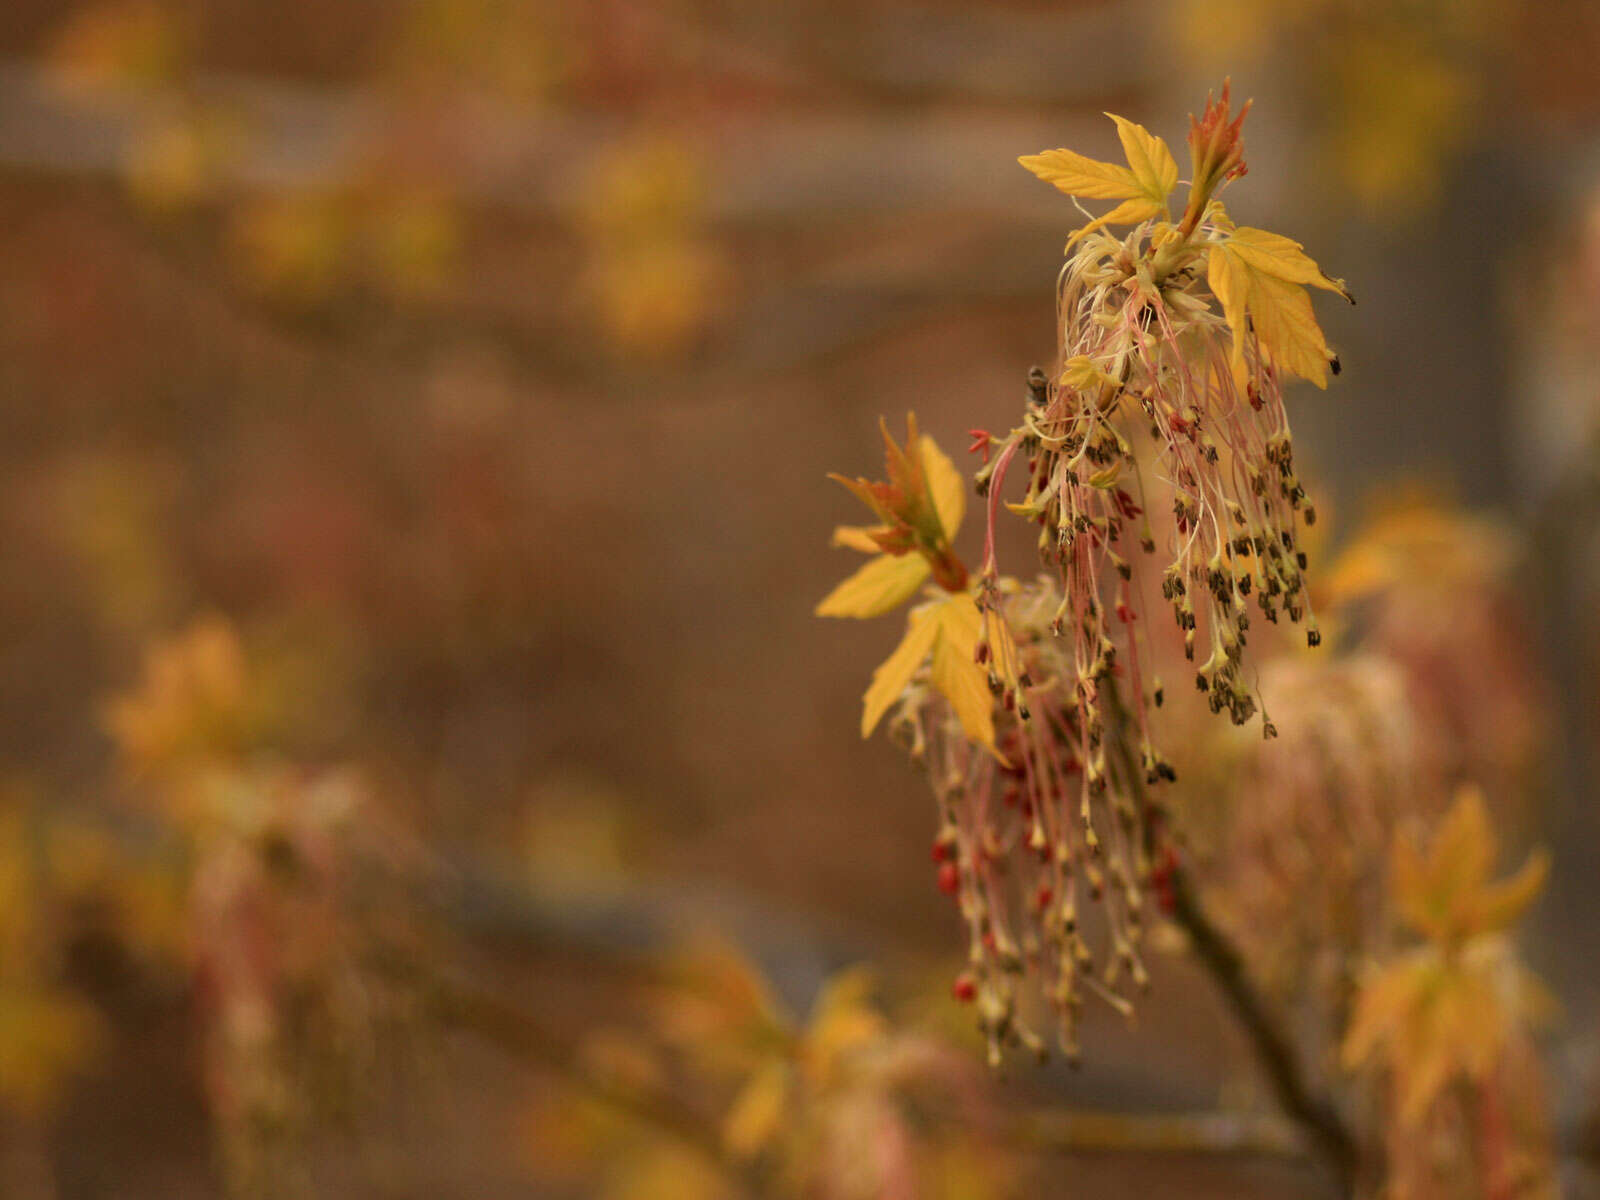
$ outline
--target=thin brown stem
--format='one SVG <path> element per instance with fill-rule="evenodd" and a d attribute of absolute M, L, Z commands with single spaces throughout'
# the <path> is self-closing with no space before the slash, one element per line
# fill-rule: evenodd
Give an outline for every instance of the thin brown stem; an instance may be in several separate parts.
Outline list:
<path fill-rule="evenodd" d="M 1347 1195 L 1353 1191 L 1358 1158 L 1356 1141 L 1330 1099 L 1317 1093 L 1308 1081 L 1291 1040 L 1252 979 L 1241 953 L 1206 911 L 1191 876 L 1180 862 L 1171 869 L 1172 920 L 1186 933 L 1196 957 L 1222 993 L 1262 1069 L 1283 1112 L 1299 1126 Z M 1129 715 L 1113 679 L 1104 683 L 1111 719 L 1107 733 L 1113 752 L 1118 756 L 1141 812 L 1155 813 L 1144 792 L 1139 760 L 1128 741 Z"/>

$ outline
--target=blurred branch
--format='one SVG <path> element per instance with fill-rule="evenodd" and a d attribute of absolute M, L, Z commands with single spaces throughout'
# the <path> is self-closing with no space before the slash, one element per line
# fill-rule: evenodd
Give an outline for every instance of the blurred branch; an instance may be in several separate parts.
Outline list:
<path fill-rule="evenodd" d="M 1171 871 L 1172 919 L 1187 934 L 1193 952 L 1228 1002 L 1284 1113 L 1300 1127 L 1335 1176 L 1343 1193 L 1352 1193 L 1357 1163 L 1356 1142 L 1331 1100 L 1313 1091 L 1288 1035 L 1253 982 L 1240 952 L 1205 910 L 1189 872 L 1179 862 Z M 1158 812 L 1144 793 L 1142 769 L 1128 739 L 1129 715 L 1114 679 L 1105 684 L 1112 723 L 1108 738 L 1142 812 Z"/>
<path fill-rule="evenodd" d="M 437 969 L 422 960 L 387 964 L 396 977 L 420 990 L 427 1006 L 446 1026 L 472 1033 L 520 1061 L 550 1071 L 581 1094 L 647 1126 L 695 1152 L 730 1181 L 755 1190 L 759 1181 L 751 1166 L 734 1158 L 726 1148 L 719 1128 L 670 1095 L 646 1093 L 586 1068 L 575 1053 L 573 1040 L 544 1027 L 538 1019 L 518 1005 L 469 979 Z"/>
<path fill-rule="evenodd" d="M 1285 1113 L 1302 1127 L 1347 1193 L 1351 1191 L 1356 1167 L 1356 1143 L 1331 1101 L 1312 1090 L 1286 1034 L 1250 978 L 1239 952 L 1206 913 L 1188 874 L 1180 865 L 1172 871 L 1173 920 L 1186 932 L 1195 953 L 1229 1003 Z"/>
<path fill-rule="evenodd" d="M 1261 1156 L 1289 1159 L 1305 1158 L 1306 1146 L 1296 1126 L 1283 1118 L 1261 1114 L 1207 1112 L 1175 1114 L 1117 1113 L 1041 1108 L 1020 1116 L 1010 1130 L 1008 1140 L 1020 1148 L 1044 1152 L 1079 1153 L 1160 1153 Z"/>
<path fill-rule="evenodd" d="M 448 1025 L 481 1037 L 517 1059 L 553 1072 L 580 1093 L 646 1125 L 693 1150 L 731 1180 L 759 1191 L 760 1179 L 752 1167 L 728 1154 L 716 1123 L 704 1119 L 669 1095 L 647 1093 L 606 1078 L 584 1066 L 572 1052 L 571 1044 L 517 1004 L 469 980 L 412 962 L 396 969 L 423 990 L 433 1012 Z M 1082 1153 L 1250 1155 L 1290 1159 L 1304 1158 L 1305 1145 L 1293 1123 L 1269 1115 L 1208 1112 L 1159 1115 L 1041 1107 L 1021 1114 L 1006 1124 L 1000 1139 L 1014 1149 L 1032 1153 Z"/>

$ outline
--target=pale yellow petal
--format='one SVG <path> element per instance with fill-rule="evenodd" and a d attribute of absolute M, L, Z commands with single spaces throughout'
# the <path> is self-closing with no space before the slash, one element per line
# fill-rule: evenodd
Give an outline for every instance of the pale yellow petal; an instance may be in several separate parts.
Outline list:
<path fill-rule="evenodd" d="M 1086 356 L 1078 355 L 1069 358 L 1063 366 L 1060 382 L 1081 392 L 1116 384 L 1115 380 Z"/>
<path fill-rule="evenodd" d="M 913 596 L 929 574 L 931 568 L 920 554 L 912 553 L 900 556 L 881 555 L 867 562 L 843 581 L 819 603 L 815 611 L 817 616 L 868 618 L 875 617 L 890 611 Z"/>

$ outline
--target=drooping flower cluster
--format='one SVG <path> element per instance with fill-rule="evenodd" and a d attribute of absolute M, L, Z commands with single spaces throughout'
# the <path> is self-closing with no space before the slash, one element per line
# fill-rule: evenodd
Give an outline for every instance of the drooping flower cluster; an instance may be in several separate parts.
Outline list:
<path fill-rule="evenodd" d="M 1317 325 L 1304 284 L 1349 294 L 1286 237 L 1234 224 L 1214 195 L 1223 183 L 1245 173 L 1239 130 L 1248 106 L 1231 120 L 1227 86 L 1191 124 L 1192 185 L 1181 222 L 1170 222 L 1167 204 L 1179 170 L 1164 142 L 1131 122 L 1114 117 L 1130 166 L 1099 163 L 1063 149 L 1025 157 L 1022 165 L 1071 195 L 1124 201 L 1073 235 L 1058 286 L 1058 368 L 979 477 L 979 488 L 999 490 L 1016 464 L 1026 469 L 1027 494 L 1008 508 L 1040 524 L 1040 556 L 1058 572 L 1063 597 L 1056 628 L 1072 642 L 1082 721 L 1093 729 L 1103 721 L 1096 693 L 1124 654 L 1143 728 L 1144 690 L 1134 621 L 1142 611 L 1128 558 L 1134 523 L 1149 503 L 1171 508 L 1162 587 L 1196 668 L 1196 682 L 1214 710 L 1242 724 L 1258 710 L 1257 699 L 1240 671 L 1253 604 L 1268 622 L 1306 620 L 1311 645 L 1320 637 L 1307 600 L 1300 529 L 1316 517 L 1297 474 L 1281 388 L 1295 374 L 1324 387 L 1328 368 L 1339 369 Z M 1136 537 L 1147 554 L 1157 550 L 1153 527 L 1145 520 Z M 1106 224 L 1138 222 L 1121 240 L 1104 231 Z M 992 500 L 988 576 L 994 574 Z"/>
<path fill-rule="evenodd" d="M 1147 888 L 1152 881 L 1152 816 L 1140 789 L 1146 769 L 1129 755 L 1106 754 L 1079 719 L 1071 684 L 1071 655 L 1050 627 L 1061 597 L 1052 580 L 1045 577 L 1026 585 L 1003 579 L 987 601 L 1000 616 L 994 641 L 978 645 L 999 663 L 1000 695 L 1019 699 L 997 705 L 995 753 L 974 745 L 916 680 L 890 727 L 926 766 L 938 805 L 940 825 L 933 849 L 942 889 L 954 896 L 968 928 L 968 969 L 955 981 L 958 998 L 975 1000 L 993 1061 L 1010 1042 L 1043 1054 L 1044 1043 L 1022 1018 L 1020 983 L 1028 976 L 1056 1014 L 1059 1045 L 1072 1061 L 1079 1055 L 1078 1019 L 1085 993 L 1095 994 L 1125 1013 L 1131 1010 L 1123 989 L 1144 987 L 1149 977 L 1140 956 Z M 1172 770 L 1146 747 L 1152 777 L 1169 777 Z"/>
<path fill-rule="evenodd" d="M 989 504 L 983 568 L 970 574 L 951 546 L 964 509 L 960 476 L 912 421 L 904 449 L 888 438 L 888 483 L 841 480 L 874 511 L 880 526 L 837 530 L 834 543 L 878 555 L 821 602 L 820 616 L 880 616 L 929 586 L 900 646 L 877 671 L 864 700 L 863 735 L 893 709 L 892 727 L 927 770 L 941 813 L 934 853 L 941 888 L 956 898 L 970 931 L 969 967 L 956 981 L 957 998 L 974 1002 L 994 1060 L 1008 1044 L 1045 1048 L 1023 1019 L 1021 979 L 1030 976 L 1057 1014 L 1062 1047 L 1077 1054 L 1077 1016 L 1086 991 L 1128 1008 L 1120 988 L 1147 979 L 1139 954 L 1147 892 L 1166 902 L 1173 854 L 1149 787 L 1176 777 L 1153 743 L 1148 709 L 1163 700 L 1138 623 L 1144 610 L 1131 544 L 1155 554 L 1159 529 L 1168 562 L 1161 581 L 1191 661 L 1203 646 L 1195 680 L 1213 709 L 1243 724 L 1259 707 L 1240 670 L 1253 602 L 1267 622 L 1310 617 L 1299 532 L 1315 518 L 1296 473 L 1281 388 L 1295 374 L 1323 386 L 1333 358 L 1314 319 L 1305 284 L 1343 292 L 1288 238 L 1233 224 L 1214 194 L 1244 171 L 1239 125 L 1225 89 L 1191 125 L 1192 188 L 1176 225 L 1167 206 L 1179 169 L 1162 140 L 1116 116 L 1127 167 L 1056 149 L 1021 162 L 1071 196 L 1122 202 L 1072 235 L 1058 289 L 1058 359 L 1053 373 L 1032 372 L 1022 422 L 1003 438 L 974 430 L 985 463 L 974 483 Z M 1026 473 L 1026 493 L 1006 507 L 1037 525 L 1046 574 L 1025 583 L 999 573 L 995 522 L 1011 472 Z M 1089 901 L 1100 901 L 1105 941 L 1085 935 L 1082 917 Z M 1120 240 L 1106 226 L 1134 224 Z"/>
<path fill-rule="evenodd" d="M 964 510 L 961 476 L 930 438 L 918 434 L 913 418 L 903 448 L 886 435 L 889 482 L 843 481 L 883 523 L 873 528 L 840 527 L 834 542 L 877 555 L 819 604 L 820 615 L 867 617 L 887 612 L 927 585 L 924 602 L 911 609 L 903 643 L 877 671 L 864 700 L 863 735 L 891 712 L 890 729 L 927 771 L 938 803 L 939 829 L 933 848 L 940 888 L 955 899 L 969 930 L 968 965 L 954 985 L 957 998 L 974 1003 L 994 1061 L 1005 1046 L 1020 1044 L 1042 1053 L 1046 1043 L 1023 1019 L 1021 981 L 1028 975 L 1057 1014 L 1059 1041 L 1070 1057 L 1078 1054 L 1077 1020 L 1085 992 L 1094 992 L 1126 1012 L 1125 985 L 1141 986 L 1148 976 L 1139 956 L 1145 885 L 1151 880 L 1151 830 L 1138 779 L 1171 777 L 1171 769 L 1143 742 L 1143 761 L 1107 750 L 1079 719 L 1070 653 L 1051 627 L 1062 597 L 1049 576 L 1024 585 L 1008 578 L 985 580 L 981 590 L 951 546 Z M 1082 918 L 1097 901 L 1104 909 L 1105 943 L 1093 945 Z M 986 634 L 979 598 L 998 619 Z"/>
<path fill-rule="evenodd" d="M 233 625 L 211 617 L 150 648 L 139 684 L 107 705 L 106 722 L 116 742 L 128 796 L 156 820 L 184 915 L 178 939 L 201 1024 L 206 1092 L 230 1188 L 244 1195 L 304 1194 L 295 1149 L 323 1120 L 368 1095 L 375 1058 L 406 1046 L 416 1003 L 388 963 L 413 959 L 420 945 L 420 921 L 397 899 L 418 866 L 360 771 L 352 767 L 296 765 L 283 757 L 274 744 L 281 735 L 270 683 L 253 666 Z"/>

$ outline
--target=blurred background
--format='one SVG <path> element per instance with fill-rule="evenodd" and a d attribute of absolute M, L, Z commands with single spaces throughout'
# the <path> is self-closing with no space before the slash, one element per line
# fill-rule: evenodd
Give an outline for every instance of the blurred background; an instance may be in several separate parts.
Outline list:
<path fill-rule="evenodd" d="M 1600 950 L 1592 867 L 1600 407 L 1600 10 L 1588 0 L 1071 0 L 345 0 L 7 0 L 0 27 L 0 1075 L 0 1193 L 22 1197 L 213 1197 L 255 1191 L 381 1197 L 724 1195 L 687 1129 L 621 1119 L 668 1069 L 624 1034 L 641 1006 L 672 1031 L 672 1071 L 701 1051 L 740 1084 L 732 1140 L 760 1147 L 784 1114 L 751 1044 L 827 1058 L 838 1038 L 892 1041 L 839 1120 L 872 1123 L 907 1077 L 932 1077 L 963 1117 L 958 1138 L 886 1123 L 866 1157 L 900 1154 L 947 1195 L 1308 1195 L 1317 1180 L 1291 1149 L 1221 1004 L 1182 956 L 1161 961 L 1136 1025 L 1092 1012 L 1083 1071 L 1023 1066 L 990 1080 L 948 990 L 962 935 L 926 857 L 935 817 L 922 783 L 887 742 L 856 736 L 860 690 L 896 637 L 890 622 L 824 623 L 811 610 L 848 565 L 826 537 L 854 506 L 824 473 L 877 473 L 876 420 L 909 411 L 958 459 L 969 427 L 1010 428 L 1028 367 L 1054 355 L 1052 285 L 1076 211 L 1014 162 L 1049 146 L 1116 158 L 1111 109 L 1181 146 L 1186 117 L 1224 77 L 1256 104 L 1244 128 L 1250 174 L 1228 194 L 1238 219 L 1288 234 L 1357 292 L 1357 308 L 1317 303 L 1345 370 L 1327 391 L 1290 394 L 1303 475 L 1339 546 L 1375 504 L 1418 493 L 1501 522 L 1507 603 L 1528 637 L 1515 662 L 1549 706 L 1515 712 L 1545 739 L 1522 838 L 1552 845 L 1557 867 L 1528 954 L 1565 1002 L 1567 1049 L 1552 1065 L 1560 1113 L 1585 1109 Z M 1019 1117 L 1062 1107 L 1182 1114 L 1222 1107 L 1259 1117 L 1199 1133 L 1176 1116 L 1158 1153 L 1111 1125 Z M 878 999 L 839 969 L 874 962 Z"/>

